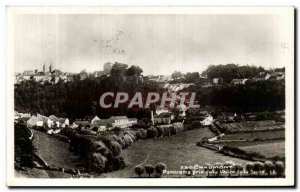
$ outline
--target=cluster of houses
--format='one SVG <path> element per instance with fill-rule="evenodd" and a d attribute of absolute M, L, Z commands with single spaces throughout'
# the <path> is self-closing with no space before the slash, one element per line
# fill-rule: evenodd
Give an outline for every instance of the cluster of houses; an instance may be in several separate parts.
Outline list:
<path fill-rule="evenodd" d="M 105 62 L 103 66 L 103 70 L 97 71 L 92 72 L 94 73 L 88 73 L 85 69 L 80 72 L 79 74 L 80 80 L 83 80 L 87 78 L 88 77 L 93 77 L 97 78 L 98 77 L 111 75 L 110 74 L 112 66 L 112 63 L 110 62 Z"/>
<path fill-rule="evenodd" d="M 54 68 L 51 61 L 51 63 L 47 69 L 45 62 L 40 72 L 38 69 L 34 70 L 25 70 L 24 72 L 20 73 L 15 73 L 15 77 L 14 82 L 15 84 L 19 84 L 24 81 L 33 80 L 42 84 L 47 83 L 45 82 L 55 84 L 59 82 L 60 81 L 66 82 L 71 81 L 73 81 L 74 77 L 75 74 L 63 72 L 59 70 Z M 102 71 L 96 71 L 92 73 L 87 73 L 86 70 L 82 70 L 78 75 L 79 75 L 80 80 L 83 80 L 90 76 L 95 77 L 100 77 L 104 75 L 109 75 L 112 67 L 112 63 L 108 62 L 104 64 L 103 69 Z"/>
<path fill-rule="evenodd" d="M 97 116 L 92 117 L 94 118 L 87 118 L 83 120 L 78 120 L 74 121 L 70 128 L 75 129 L 80 129 L 88 131 L 92 133 L 97 133 L 112 129 L 112 128 L 117 127 L 122 128 L 126 128 L 131 126 L 137 124 L 138 120 L 135 118 L 129 118 L 126 116 L 111 116 L 110 118 L 106 119 L 101 119 Z"/>
<path fill-rule="evenodd" d="M 285 78 L 285 72 L 283 71 L 270 71 L 272 70 L 268 71 L 261 72 L 255 77 L 251 79 L 245 78 L 240 78 L 232 79 L 231 84 L 236 85 L 245 85 L 247 82 L 252 81 L 257 81 L 276 80 L 281 80 Z M 214 78 L 200 77 L 197 82 L 197 84 L 201 85 L 201 87 L 208 87 L 219 86 L 223 84 L 224 82 L 223 78 Z"/>
<path fill-rule="evenodd" d="M 21 120 L 26 123 L 28 127 L 32 128 L 33 127 L 41 128 L 45 128 L 48 134 L 55 134 L 59 133 L 62 129 L 66 128 L 75 129 L 82 129 L 88 131 L 92 133 L 97 133 L 111 129 L 115 127 L 126 128 L 138 123 L 137 118 L 129 118 L 126 116 L 113 116 L 107 119 L 101 119 L 97 116 L 92 117 L 88 117 L 83 120 L 75 120 L 72 124 L 68 118 L 61 118 L 51 115 L 48 117 L 38 114 L 34 115 L 19 113 L 15 111 L 15 121 Z"/>
<path fill-rule="evenodd" d="M 190 83 L 176 83 L 174 84 L 166 83 L 163 88 L 164 88 L 170 91 L 171 92 L 175 92 L 180 91 L 191 86 L 192 85 L 194 84 Z"/>
<path fill-rule="evenodd" d="M 54 69 L 52 63 L 50 64 L 48 69 L 46 69 L 46 64 L 44 63 L 42 71 L 37 70 L 27 70 L 22 73 L 16 73 L 15 76 L 15 84 L 18 84 L 24 81 L 33 80 L 42 84 L 47 83 L 45 82 L 55 84 L 59 82 L 60 80 L 65 82 L 73 80 L 72 79 L 72 75 L 69 73 L 64 73 L 57 69 Z"/>
<path fill-rule="evenodd" d="M 270 71 L 266 71 L 264 72 L 260 72 L 255 78 L 251 79 L 245 79 L 247 78 L 239 79 L 234 79 L 230 82 L 235 85 L 239 85 L 243 84 L 244 85 L 249 81 L 258 81 L 275 80 L 281 80 L 285 78 L 285 72 L 281 71 L 282 72 Z"/>
<path fill-rule="evenodd" d="M 158 76 L 153 75 L 149 75 L 148 77 L 147 75 L 148 80 L 160 83 L 165 83 L 173 80 L 171 76 L 172 75 L 156 75 Z"/>

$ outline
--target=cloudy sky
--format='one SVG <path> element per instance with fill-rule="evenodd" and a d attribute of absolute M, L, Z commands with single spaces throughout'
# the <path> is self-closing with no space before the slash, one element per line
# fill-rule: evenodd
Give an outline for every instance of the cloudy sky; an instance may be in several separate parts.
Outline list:
<path fill-rule="evenodd" d="M 212 64 L 223 64 L 234 63 L 242 65 L 246 64 L 267 67 L 265 68 L 285 66 L 286 58 L 291 56 L 292 45 L 287 34 L 286 18 L 280 15 L 176 15 L 99 15 L 95 14 L 67 15 L 39 15 L 17 15 L 15 22 L 15 70 L 19 72 L 26 70 L 41 69 L 44 62 L 48 65 L 52 62 L 55 68 L 70 72 L 78 72 L 84 69 L 88 71 L 102 70 L 103 64 L 108 61 L 113 62 L 117 61 L 131 65 L 139 65 L 144 71 L 144 75 L 153 74 L 170 74 L 176 70 L 184 72 L 202 71 Z"/>

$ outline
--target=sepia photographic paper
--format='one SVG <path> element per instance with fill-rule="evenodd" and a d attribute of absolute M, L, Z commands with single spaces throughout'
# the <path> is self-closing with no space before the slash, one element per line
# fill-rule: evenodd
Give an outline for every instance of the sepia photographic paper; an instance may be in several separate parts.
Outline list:
<path fill-rule="evenodd" d="M 101 7 L 13 7 L 7 7 L 7 128 L 7 186 L 62 186 L 109 187 L 215 187 L 226 186 L 279 187 L 295 185 L 295 163 L 294 74 L 294 7 Z"/>

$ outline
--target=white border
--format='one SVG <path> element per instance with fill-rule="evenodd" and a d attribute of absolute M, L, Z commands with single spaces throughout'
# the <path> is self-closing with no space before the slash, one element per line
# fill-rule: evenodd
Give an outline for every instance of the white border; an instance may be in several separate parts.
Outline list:
<path fill-rule="evenodd" d="M 285 14 L 290 25 L 290 29 L 287 30 L 287 34 L 291 37 L 290 44 L 294 46 L 294 16 L 293 7 L 10 7 L 7 12 L 7 79 L 6 87 L 7 89 L 7 100 L 6 104 L 7 110 L 7 161 L 7 185 L 12 186 L 290 186 L 294 184 L 294 57 L 287 60 L 286 71 L 286 161 L 286 178 L 274 179 L 260 179 L 250 178 L 228 179 L 223 178 L 217 179 L 190 178 L 184 179 L 167 178 L 157 179 L 118 179 L 114 178 L 80 179 L 42 179 L 20 178 L 14 177 L 13 142 L 13 129 L 14 99 L 13 95 L 14 55 L 14 41 L 13 37 L 14 31 L 13 23 L 15 14 L 55 14 L 59 13 L 68 14 L 133 14 Z M 292 55 L 294 55 L 294 50 L 292 49 Z"/>

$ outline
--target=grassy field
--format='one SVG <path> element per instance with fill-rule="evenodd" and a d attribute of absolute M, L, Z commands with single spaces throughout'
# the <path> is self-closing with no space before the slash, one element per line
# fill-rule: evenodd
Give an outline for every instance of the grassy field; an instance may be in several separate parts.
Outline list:
<path fill-rule="evenodd" d="M 263 121 L 250 121 L 235 123 L 226 123 L 222 124 L 223 127 L 226 131 L 230 132 L 243 131 L 255 131 L 268 130 L 272 129 L 275 130 L 280 129 L 284 129 L 284 124 L 280 123 L 275 122 L 277 121 L 271 120 L 267 120 Z"/>
<path fill-rule="evenodd" d="M 234 140 L 249 140 L 251 141 L 257 139 L 261 140 L 262 139 L 284 139 L 285 137 L 285 131 L 283 130 L 279 130 L 281 131 L 277 131 L 259 132 L 241 133 L 227 134 L 220 139 L 219 141 Z"/>
<path fill-rule="evenodd" d="M 285 143 L 284 141 L 280 141 L 278 142 L 266 143 L 254 145 L 250 146 L 240 147 L 240 149 L 251 152 L 256 152 L 261 154 L 267 157 L 272 157 L 276 156 L 283 157 L 285 156 Z"/>
<path fill-rule="evenodd" d="M 74 168 L 78 167 L 79 161 L 78 157 L 73 155 L 68 149 L 69 148 L 69 144 L 59 140 L 56 138 L 52 137 L 45 133 L 40 131 L 32 130 L 34 135 L 33 143 L 34 145 L 37 149 L 37 155 L 39 156 L 50 166 L 69 168 Z"/>
<path fill-rule="evenodd" d="M 203 137 L 211 137 L 215 134 L 211 132 L 209 128 L 201 128 L 182 132 L 172 136 L 153 139 L 144 140 L 136 142 L 131 146 L 127 149 L 122 152 L 126 162 L 127 166 L 125 169 L 101 175 L 101 177 L 133 177 L 137 176 L 133 172 L 133 167 L 139 164 L 143 165 L 148 164 L 156 165 L 159 162 L 164 162 L 167 166 L 169 170 L 180 170 L 180 166 L 200 165 L 204 165 L 206 163 L 212 163 L 219 162 L 223 163 L 230 160 L 235 161 L 233 162 L 244 164 L 248 162 L 248 161 L 226 156 L 211 150 L 197 146 L 196 147 L 196 142 L 200 140 Z M 178 177 L 178 175 L 174 176 L 169 177 Z M 162 177 L 166 177 L 165 175 Z"/>

